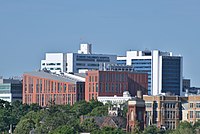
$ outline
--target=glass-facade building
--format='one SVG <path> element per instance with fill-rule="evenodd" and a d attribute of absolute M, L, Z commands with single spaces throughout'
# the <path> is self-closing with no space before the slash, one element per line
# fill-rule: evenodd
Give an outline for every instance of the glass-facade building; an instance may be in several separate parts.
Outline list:
<path fill-rule="evenodd" d="M 151 71 L 152 73 L 151 68 L 151 59 L 132 59 L 132 64 L 134 67 L 134 71 L 142 73 L 147 73 L 148 75 L 148 94 L 151 94 Z"/>
<path fill-rule="evenodd" d="M 181 66 L 181 58 L 179 57 L 173 57 L 167 56 L 163 56 L 162 59 L 162 92 L 166 93 L 169 92 L 173 93 L 177 95 L 180 95 L 181 83 L 181 70 L 180 72 Z"/>
<path fill-rule="evenodd" d="M 169 92 L 175 95 L 184 95 L 182 91 L 182 78 L 183 68 L 182 56 L 175 56 L 170 52 L 164 52 L 157 50 L 148 51 L 150 50 L 144 50 L 146 51 L 128 51 L 126 52 L 126 56 L 121 56 L 117 57 L 117 63 L 120 64 L 124 64 L 126 61 L 126 65 L 131 65 L 134 67 L 134 71 L 142 73 L 147 73 L 148 75 L 148 95 L 157 95 L 165 93 L 169 93 Z"/>
<path fill-rule="evenodd" d="M 13 84 L 11 79 L 10 81 L 9 79 L 10 83 L 4 82 L 0 83 L 0 99 L 2 99 L 2 100 L 10 102 L 15 101 L 17 100 L 22 101 L 22 84 L 20 80 L 17 83 L 17 80 L 13 80 L 14 82 Z M 6 81 L 5 78 L 4 80 Z"/>

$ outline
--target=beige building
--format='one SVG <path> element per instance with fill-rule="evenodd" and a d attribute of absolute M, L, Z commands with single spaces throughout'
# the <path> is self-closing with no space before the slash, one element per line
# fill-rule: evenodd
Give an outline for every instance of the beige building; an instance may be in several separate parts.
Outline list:
<path fill-rule="evenodd" d="M 146 126 L 153 125 L 153 124 L 157 125 L 158 128 L 169 129 L 176 129 L 179 123 L 182 118 L 181 113 L 181 97 L 175 96 L 164 96 L 160 95 L 162 96 L 144 96 L 143 99 L 145 100 L 146 110 Z"/>
<path fill-rule="evenodd" d="M 156 96 L 150 96 L 144 95 L 143 98 L 145 100 L 146 110 L 146 126 L 147 126 L 155 124 L 158 128 L 169 129 L 176 129 L 180 121 L 187 121 L 193 123 L 194 123 L 198 120 L 200 120 L 200 95 L 195 95 L 186 97 L 172 96 L 169 95 L 167 96 L 160 95 Z"/>
<path fill-rule="evenodd" d="M 200 120 L 200 95 L 196 95 L 192 96 L 188 96 L 188 121 L 192 123 L 194 123 L 198 120 Z"/>

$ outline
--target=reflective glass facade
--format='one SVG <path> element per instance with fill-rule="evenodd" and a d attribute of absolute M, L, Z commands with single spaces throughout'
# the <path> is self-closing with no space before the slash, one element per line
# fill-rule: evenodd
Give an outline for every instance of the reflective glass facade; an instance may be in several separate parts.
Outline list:
<path fill-rule="evenodd" d="M 126 60 L 117 60 L 117 64 L 120 65 L 126 65 Z"/>
<path fill-rule="evenodd" d="M 181 87 L 180 88 L 181 80 L 181 69 L 180 71 L 181 67 L 181 57 L 177 57 L 163 56 L 162 63 L 162 91 L 163 93 L 170 92 L 175 94 L 176 95 L 180 95 L 180 91 Z"/>
<path fill-rule="evenodd" d="M 148 75 L 148 95 L 151 95 L 151 76 L 152 72 L 151 67 L 151 59 L 132 59 L 132 65 L 134 66 L 134 70 L 137 72 L 143 73 L 147 73 Z"/>
<path fill-rule="evenodd" d="M 0 94 L 6 94 L 11 93 L 11 84 L 0 84 Z"/>

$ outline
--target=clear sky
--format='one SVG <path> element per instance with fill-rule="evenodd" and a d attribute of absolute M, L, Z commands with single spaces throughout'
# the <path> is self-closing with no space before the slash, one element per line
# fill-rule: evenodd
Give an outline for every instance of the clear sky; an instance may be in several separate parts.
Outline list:
<path fill-rule="evenodd" d="M 125 55 L 125 50 L 131 50 L 158 49 L 164 51 L 171 51 L 176 54 L 181 54 L 184 58 L 184 78 L 192 78 L 192 86 L 200 86 L 199 76 L 200 76 L 200 21 L 200 0 L 11 0 L 0 0 L 0 75 L 7 77 L 21 75 L 26 71 L 36 70 L 40 68 L 40 60 L 43 59 L 46 52 L 75 52 L 78 50 L 80 42 L 88 42 L 93 44 L 93 51 L 96 53 L 104 53 L 121 55 Z"/>

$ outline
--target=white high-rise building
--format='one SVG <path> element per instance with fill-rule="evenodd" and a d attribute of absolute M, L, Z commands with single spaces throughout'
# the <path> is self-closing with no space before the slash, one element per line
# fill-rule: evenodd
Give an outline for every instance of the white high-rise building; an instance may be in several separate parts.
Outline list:
<path fill-rule="evenodd" d="M 105 68 L 109 64 L 116 64 L 117 62 L 117 55 L 99 54 L 92 54 L 92 45 L 90 44 L 80 44 L 80 50 L 78 50 L 78 53 L 65 53 L 67 54 L 59 53 L 46 53 L 46 55 L 45 60 L 41 60 L 41 70 L 44 69 L 46 69 L 50 71 L 55 73 L 66 72 L 71 72 L 75 73 L 84 72 L 88 70 L 97 70 Z"/>
<path fill-rule="evenodd" d="M 170 52 L 162 52 L 158 50 L 155 50 L 151 51 L 128 51 L 126 52 L 126 56 L 118 57 L 117 56 L 117 60 L 118 64 L 125 65 L 133 65 L 135 71 L 140 72 L 148 73 L 148 94 L 151 95 L 156 95 L 169 92 L 173 93 L 177 95 L 183 95 L 182 90 L 182 81 L 183 65 L 182 56 L 175 56 Z"/>
<path fill-rule="evenodd" d="M 61 72 L 66 72 L 66 54 L 60 53 L 46 53 L 45 60 L 41 60 L 41 70 L 45 69 L 50 71 L 54 73 L 58 73 L 59 74 Z"/>

